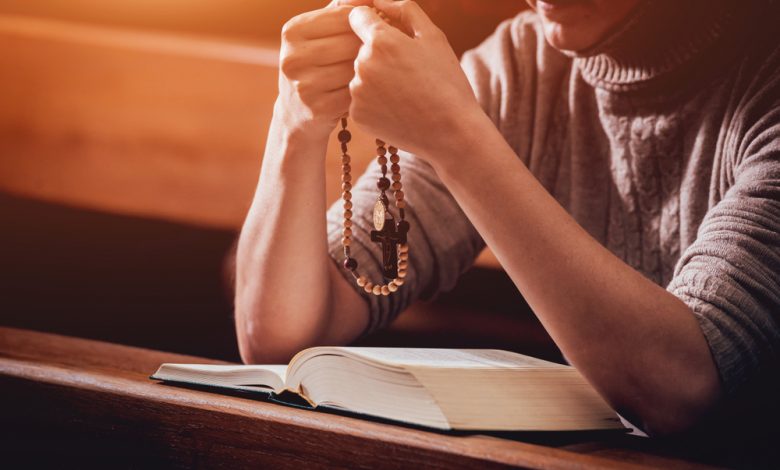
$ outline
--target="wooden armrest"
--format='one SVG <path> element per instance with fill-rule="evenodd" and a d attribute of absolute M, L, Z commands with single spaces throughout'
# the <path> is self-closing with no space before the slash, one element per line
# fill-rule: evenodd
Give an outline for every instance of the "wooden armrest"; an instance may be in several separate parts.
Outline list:
<path fill-rule="evenodd" d="M 651 467 L 686 466 L 694 464 L 629 449 L 632 436 L 608 436 L 549 434 L 545 437 L 523 435 L 507 437 L 445 434 L 337 415 L 300 410 L 251 399 L 163 385 L 147 378 L 161 362 L 216 362 L 205 359 L 22 330 L 0 328 L 0 389 L 4 390 L 0 413 L 4 430 L 15 430 L 1 442 L 6 456 L 37 460 L 56 452 L 56 457 L 119 464 L 118 456 L 142 466 L 165 464 L 193 466 L 245 467 L 258 464 L 291 467 L 306 465 L 350 467 L 462 467 L 485 468 L 515 466 L 539 468 L 586 467 L 611 468 L 631 464 Z"/>

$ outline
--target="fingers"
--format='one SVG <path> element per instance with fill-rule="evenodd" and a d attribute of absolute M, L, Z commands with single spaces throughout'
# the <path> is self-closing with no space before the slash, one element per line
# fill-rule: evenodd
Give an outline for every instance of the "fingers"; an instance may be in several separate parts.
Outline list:
<path fill-rule="evenodd" d="M 355 6 L 372 5 L 373 0 L 332 0 L 327 7 L 343 6 L 347 5 L 351 6 Z"/>
<path fill-rule="evenodd" d="M 354 7 L 350 6 L 335 6 L 333 7 L 307 12 L 297 16 L 288 21 L 282 28 L 282 36 L 285 40 L 290 41 L 319 38 L 346 33 L 352 31 L 348 19 L 350 12 Z"/>
<path fill-rule="evenodd" d="M 414 37 L 421 37 L 438 31 L 438 29 L 417 3 L 411 0 L 404 0 L 400 1 L 390 0 L 374 0 L 374 7 L 385 13 L 390 20 L 399 25 Z"/>
<path fill-rule="evenodd" d="M 360 40 L 350 31 L 349 33 L 306 41 L 301 46 L 303 53 L 310 57 L 309 62 L 314 65 L 326 65 L 339 63 L 347 61 L 354 61 L 362 44 Z"/>
<path fill-rule="evenodd" d="M 368 44 L 372 43 L 378 35 L 396 36 L 402 33 L 388 24 L 371 8 L 363 6 L 353 8 L 349 15 L 349 24 L 356 35 L 360 38 L 363 43 Z"/>
<path fill-rule="evenodd" d="M 318 69 L 316 74 L 310 74 L 303 78 L 295 84 L 299 91 L 308 90 L 315 92 L 327 92 L 344 88 L 348 86 L 349 82 L 353 79 L 355 72 L 352 63 L 345 62 L 340 64 L 334 64 L 323 66 Z"/>

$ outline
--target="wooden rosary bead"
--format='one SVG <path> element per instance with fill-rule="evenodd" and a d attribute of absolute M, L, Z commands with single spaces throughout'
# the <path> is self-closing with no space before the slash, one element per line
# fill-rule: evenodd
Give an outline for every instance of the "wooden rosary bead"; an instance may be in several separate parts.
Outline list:
<path fill-rule="evenodd" d="M 342 165 L 342 172 L 346 174 L 351 172 L 351 165 L 347 163 Z"/>
<path fill-rule="evenodd" d="M 338 133 L 338 140 L 343 144 L 345 144 L 351 141 L 351 134 L 348 130 L 344 129 Z"/>
<path fill-rule="evenodd" d="M 343 205 L 344 209 L 349 210 L 351 210 L 353 206 L 353 203 L 350 201 L 345 201 Z"/>
<path fill-rule="evenodd" d="M 364 286 L 364 291 L 367 293 L 372 293 L 374 285 L 372 282 L 368 281 L 367 281 Z"/>
<path fill-rule="evenodd" d="M 397 190 L 399 191 L 395 191 L 394 195 L 397 200 L 399 200 L 399 201 L 404 199 L 404 194 L 402 190 Z"/>
<path fill-rule="evenodd" d="M 380 291 L 383 296 L 388 296 L 390 293 L 388 285 L 384 285 L 382 286 Z"/>
<path fill-rule="evenodd" d="M 382 166 L 384 166 L 386 165 L 388 161 L 386 157 L 382 156 L 379 156 L 377 159 L 378 164 Z"/>
<path fill-rule="evenodd" d="M 358 265 L 357 261 L 353 258 L 346 258 L 343 263 L 344 267 L 348 270 L 353 271 L 357 269 Z"/>
<path fill-rule="evenodd" d="M 378 146 L 376 150 L 377 156 L 382 156 L 386 155 L 387 151 L 385 147 L 383 146 Z"/>
<path fill-rule="evenodd" d="M 399 286 L 394 282 L 396 281 L 391 281 L 391 282 L 387 284 L 387 287 L 390 293 L 395 292 L 397 291 Z"/>
<path fill-rule="evenodd" d="M 398 278 L 402 279 L 406 278 L 407 275 L 407 271 L 404 269 L 399 269 L 397 274 Z"/>
<path fill-rule="evenodd" d="M 346 237 L 351 237 L 352 234 L 352 230 L 349 228 L 344 228 L 343 231 L 343 236 Z"/>
<path fill-rule="evenodd" d="M 349 219 L 345 220 L 343 225 L 347 228 L 351 228 L 353 224 L 354 223 L 350 220 Z"/>
<path fill-rule="evenodd" d="M 344 191 L 342 194 L 342 198 L 347 201 L 351 200 L 352 196 L 351 192 L 349 191 Z"/>
<path fill-rule="evenodd" d="M 347 237 L 343 237 L 345 238 L 342 238 L 342 245 L 346 247 L 350 246 L 351 244 L 351 238 Z"/>
<path fill-rule="evenodd" d="M 352 211 L 347 209 L 347 210 L 344 211 L 344 218 L 347 219 L 351 219 L 352 215 L 353 215 Z"/>
<path fill-rule="evenodd" d="M 379 285 L 374 285 L 372 291 L 374 295 L 380 295 L 381 293 L 381 286 Z"/>
<path fill-rule="evenodd" d="M 400 209 L 404 209 L 406 206 L 406 202 L 402 200 L 400 200 L 396 202 L 396 207 Z"/>
<path fill-rule="evenodd" d="M 342 182 L 351 182 L 351 174 L 349 173 L 346 173 L 342 174 Z"/>
<path fill-rule="evenodd" d="M 395 191 L 401 190 L 402 188 L 402 184 L 400 181 L 396 181 L 392 183 L 391 188 Z"/>
<path fill-rule="evenodd" d="M 404 261 L 408 260 L 408 252 L 400 252 L 398 255 L 399 262 L 400 261 Z"/>
<path fill-rule="evenodd" d="M 409 247 L 407 243 L 403 243 L 405 244 L 400 244 L 398 248 L 399 253 L 408 253 L 409 249 Z"/>
<path fill-rule="evenodd" d="M 397 278 L 392 281 L 392 282 L 398 286 L 400 287 L 401 286 L 405 283 L 405 280 L 401 278 Z"/>
<path fill-rule="evenodd" d="M 364 276 L 359 276 L 356 281 L 356 282 L 358 286 L 363 287 L 365 286 L 367 282 L 367 278 Z"/>
<path fill-rule="evenodd" d="M 375 139 L 375 142 L 378 147 L 383 147 L 385 146 L 385 142 L 379 139 Z"/>
<path fill-rule="evenodd" d="M 399 163 L 400 159 L 400 156 L 396 154 L 392 154 L 390 157 L 390 162 L 394 164 L 395 164 Z"/>
<path fill-rule="evenodd" d="M 400 181 L 401 179 L 401 175 L 398 173 L 392 173 L 391 175 L 391 179 L 394 181 Z"/>
<path fill-rule="evenodd" d="M 397 154 L 398 150 L 396 147 L 392 146 L 389 146 L 387 147 L 390 154 Z"/>
<path fill-rule="evenodd" d="M 395 173 L 399 173 L 400 172 L 400 168 L 399 164 L 395 163 L 394 162 L 391 166 L 391 172 Z"/>
<path fill-rule="evenodd" d="M 351 161 L 351 157 L 347 154 L 343 154 L 342 157 L 341 162 L 342 160 L 342 164 L 349 164 Z"/>
<path fill-rule="evenodd" d="M 408 267 L 408 261 L 406 260 L 399 260 L 398 263 L 398 268 L 406 270 Z"/>

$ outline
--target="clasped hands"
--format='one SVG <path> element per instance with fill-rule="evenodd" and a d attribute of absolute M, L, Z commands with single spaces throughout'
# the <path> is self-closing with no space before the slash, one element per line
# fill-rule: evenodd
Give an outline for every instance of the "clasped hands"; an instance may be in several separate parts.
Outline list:
<path fill-rule="evenodd" d="M 346 114 L 367 133 L 429 159 L 433 157 L 449 133 L 457 131 L 459 118 L 481 110 L 456 56 L 443 33 L 431 21 L 418 5 L 410 0 L 333 0 L 327 7 L 296 16 L 283 26 L 280 65 L 278 112 L 284 113 L 284 124 L 312 138 L 327 138 L 340 118 Z M 371 6 L 385 14 L 391 23 L 384 21 Z"/>

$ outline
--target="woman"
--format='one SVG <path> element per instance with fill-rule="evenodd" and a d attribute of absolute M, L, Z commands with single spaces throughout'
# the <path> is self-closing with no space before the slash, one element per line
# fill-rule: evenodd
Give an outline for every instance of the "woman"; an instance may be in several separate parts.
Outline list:
<path fill-rule="evenodd" d="M 385 324 L 413 300 L 450 288 L 487 243 L 566 357 L 616 409 L 653 434 L 673 433 L 689 429 L 762 377 L 778 370 L 780 293 L 780 51 L 773 21 L 779 12 L 773 2 L 637 0 L 528 1 L 534 9 L 502 24 L 489 39 L 458 62 L 442 34 L 414 2 L 373 1 L 394 23 L 394 28 L 358 0 L 339 2 L 289 21 L 283 32 L 280 87 L 257 193 L 239 243 L 236 309 L 240 348 L 246 361 L 278 361 L 312 344 L 344 343 Z M 367 132 L 408 150 L 402 162 L 411 253 L 408 281 L 391 297 L 366 295 L 340 266 L 342 208 L 336 203 L 324 220 L 324 154 L 329 133 L 345 112 Z M 381 279 L 379 252 L 369 240 L 370 214 L 376 195 L 374 171 L 356 183 L 352 253 L 364 274 Z"/>

